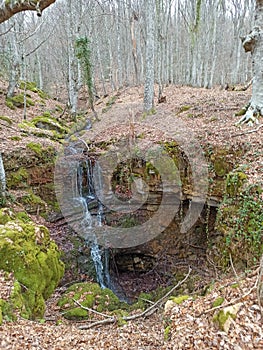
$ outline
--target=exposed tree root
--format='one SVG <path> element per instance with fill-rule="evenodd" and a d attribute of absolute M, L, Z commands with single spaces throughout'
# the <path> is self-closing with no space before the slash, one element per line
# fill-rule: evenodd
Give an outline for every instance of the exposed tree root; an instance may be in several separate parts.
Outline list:
<path fill-rule="evenodd" d="M 248 125 L 259 124 L 258 118 L 260 114 L 257 107 L 250 105 L 247 110 L 246 112 L 239 120 L 236 124 L 237 125 L 242 125 L 247 123 Z"/>

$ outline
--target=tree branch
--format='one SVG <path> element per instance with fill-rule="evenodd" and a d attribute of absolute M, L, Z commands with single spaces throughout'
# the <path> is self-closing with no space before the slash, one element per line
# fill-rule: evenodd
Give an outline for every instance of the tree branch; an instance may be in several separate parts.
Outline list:
<path fill-rule="evenodd" d="M 38 16 L 41 16 L 41 12 L 46 8 L 52 4 L 57 0 L 13 0 L 7 1 L 3 0 L 1 1 L 0 10 L 0 23 L 2 23 L 6 21 L 10 18 L 17 13 L 24 11 L 29 10 L 37 11 Z"/>

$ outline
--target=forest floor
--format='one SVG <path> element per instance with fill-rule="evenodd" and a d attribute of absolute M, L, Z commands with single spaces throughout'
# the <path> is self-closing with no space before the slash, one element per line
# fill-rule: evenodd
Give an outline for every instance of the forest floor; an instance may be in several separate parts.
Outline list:
<path fill-rule="evenodd" d="M 242 273 L 231 270 L 228 275 L 215 278 L 208 293 L 204 296 L 193 295 L 181 304 L 177 305 L 166 311 L 162 308 L 151 316 L 131 321 L 122 326 L 111 324 L 85 330 L 79 328 L 83 323 L 65 320 L 60 313 L 56 303 L 63 290 L 60 286 L 56 291 L 52 298 L 48 300 L 44 323 L 30 321 L 18 318 L 16 322 L 4 322 L 0 328 L 0 349 L 48 349 L 55 350 L 118 349 L 122 350 L 187 349 L 228 349 L 239 350 L 263 348 L 262 315 L 257 299 L 256 286 L 258 271 L 256 266 L 253 270 Z M 197 139 L 201 146 L 207 144 L 245 150 L 240 163 L 246 166 L 245 170 L 251 182 L 262 181 L 263 176 L 263 156 L 262 137 L 263 127 L 243 125 L 241 129 L 235 125 L 239 117 L 233 115 L 249 102 L 251 91 L 227 91 L 218 87 L 210 90 L 195 88 L 174 86 L 165 88 L 166 103 L 155 104 L 157 113 L 148 118 L 142 118 L 143 88 L 137 87 L 124 89 L 113 96 L 104 97 L 96 102 L 96 109 L 100 118 L 86 134 L 88 139 L 106 142 L 121 133 L 127 134 L 127 121 L 130 129 L 133 123 L 137 123 L 141 133 L 147 134 L 151 140 L 170 138 L 177 138 L 182 128 Z M 5 105 L 3 93 L 0 97 L 0 114 L 12 118 L 12 125 L 1 120 L 0 151 L 7 153 L 19 146 L 13 137 L 19 134 L 16 124 L 23 121 L 23 113 L 21 109 L 11 110 Z M 216 312 L 228 306 L 238 306 L 237 316 L 231 319 L 228 330 L 221 330 L 215 320 Z M 35 106 L 28 108 L 28 119 L 43 113 L 43 107 Z M 9 291 L 9 286 L 0 281 L 0 297 Z M 51 100 L 45 104 L 44 110 L 53 109 L 58 102 Z M 224 303 L 214 309 L 213 304 L 220 297 L 224 298 Z M 28 136 L 27 141 L 34 140 L 34 136 Z M 51 140 L 44 141 L 53 144 Z M 4 84 L 0 88 L 7 88 Z"/>

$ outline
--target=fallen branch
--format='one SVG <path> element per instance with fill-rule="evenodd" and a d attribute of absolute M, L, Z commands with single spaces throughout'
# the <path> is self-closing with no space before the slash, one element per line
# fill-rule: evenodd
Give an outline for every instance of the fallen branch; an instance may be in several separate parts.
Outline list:
<path fill-rule="evenodd" d="M 108 318 L 112 318 L 112 316 L 105 314 L 99 312 L 93 309 L 86 307 L 85 307 L 78 302 L 77 300 L 73 299 L 74 302 L 83 309 L 90 312 L 95 314 L 98 315 Z"/>
<path fill-rule="evenodd" d="M 255 129 L 251 130 L 237 134 L 236 134 L 231 137 L 243 136 L 241 135 L 249 134 L 255 132 L 257 132 L 262 126 L 263 128 L 263 124 L 261 124 Z"/>
<path fill-rule="evenodd" d="M 96 326 L 111 323 L 115 323 L 119 321 L 117 320 L 129 321 L 140 318 L 145 317 L 147 317 L 153 314 L 164 302 L 173 292 L 175 290 L 185 282 L 188 278 L 192 270 L 190 266 L 187 274 L 184 279 L 180 281 L 168 292 L 161 298 L 152 305 L 142 312 L 141 313 L 130 316 L 124 316 L 120 318 L 99 313 L 93 309 L 87 308 L 83 306 L 79 303 L 77 302 L 80 307 L 88 311 L 107 317 L 106 319 L 98 321 L 96 321 L 88 325 L 79 326 L 79 329 L 88 329 Z"/>

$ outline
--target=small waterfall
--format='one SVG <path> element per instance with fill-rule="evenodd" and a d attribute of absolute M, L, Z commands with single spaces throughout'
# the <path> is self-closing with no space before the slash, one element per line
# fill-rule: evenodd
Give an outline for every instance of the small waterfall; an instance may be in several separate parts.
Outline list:
<path fill-rule="evenodd" d="M 76 200 L 81 204 L 84 212 L 83 214 L 83 218 L 81 222 L 82 227 L 86 230 L 92 230 L 92 227 L 97 226 L 103 226 L 103 221 L 104 209 L 102 203 L 98 199 L 96 195 L 94 187 L 93 172 L 93 168 L 92 161 L 89 159 L 85 161 L 80 163 L 77 172 L 77 184 L 79 196 Z M 101 249 L 97 243 L 95 235 L 92 240 L 92 233 L 88 236 L 91 237 L 87 243 L 89 245 L 91 257 L 93 261 L 96 273 L 97 281 L 100 284 L 101 288 L 110 288 L 111 286 L 110 280 L 109 263 L 109 251 L 107 248 Z M 94 199 L 96 201 L 97 209 L 96 215 L 96 219 L 94 218 L 89 209 L 89 204 L 94 203 Z M 100 188 L 102 188 L 102 178 L 99 170 L 96 175 L 98 178 L 98 183 Z"/>
<path fill-rule="evenodd" d="M 91 253 L 91 257 L 93 261 L 95 267 L 96 273 L 97 281 L 101 287 L 101 288 L 105 288 L 108 286 L 105 284 L 104 277 L 105 273 L 102 258 L 102 252 L 97 243 L 95 242 L 93 242 L 90 246 Z"/>

